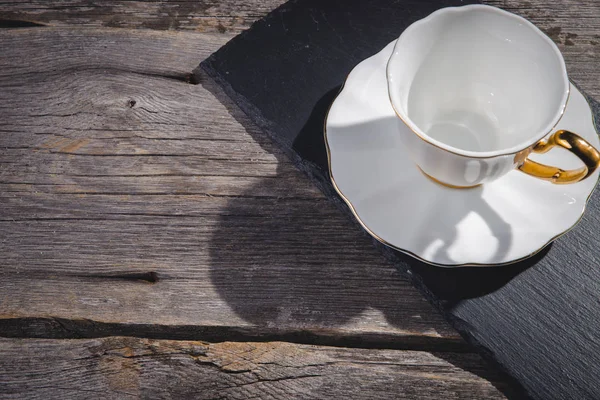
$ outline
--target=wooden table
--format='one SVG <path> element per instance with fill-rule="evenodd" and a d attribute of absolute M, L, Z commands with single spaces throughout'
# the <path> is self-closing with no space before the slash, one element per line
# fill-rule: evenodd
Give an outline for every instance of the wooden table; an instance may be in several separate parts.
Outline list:
<path fill-rule="evenodd" d="M 372 248 L 370 240 L 332 206 L 259 130 L 243 128 L 252 125 L 207 77 L 190 75 L 199 62 L 283 1 L 279 0 L 215 1 L 0 1 L 0 83 L 0 343 L 0 398 L 121 398 L 136 397 L 227 399 L 343 398 L 500 399 L 516 393 L 515 385 L 486 363 L 445 322 L 409 283 Z M 528 17 L 550 35 L 563 51 L 571 77 L 592 96 L 600 97 L 600 4 L 595 0 L 489 0 L 493 4 Z"/>

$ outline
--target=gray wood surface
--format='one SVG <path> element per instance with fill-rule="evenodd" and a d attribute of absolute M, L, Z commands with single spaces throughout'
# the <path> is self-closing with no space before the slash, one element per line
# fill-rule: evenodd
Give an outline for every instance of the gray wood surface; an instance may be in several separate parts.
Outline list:
<path fill-rule="evenodd" d="M 138 1 L 114 0 L 99 2 L 87 0 L 46 1 L 42 0 L 25 1 L 11 0 L 0 0 L 0 20 L 28 22 L 51 26 L 106 27 L 137 28 L 159 30 L 179 30 L 216 33 L 230 37 L 249 27 L 253 22 L 284 2 L 284 0 L 248 0 L 244 1 L 226 0 L 208 0 L 192 1 L 184 0 L 164 1 L 142 0 Z M 482 0 L 487 4 L 499 7 L 526 17 L 547 33 L 559 46 L 565 57 L 570 76 L 580 84 L 587 93 L 595 97 L 600 93 L 600 73 L 598 68 L 594 68 L 600 57 L 600 2 L 594 0 Z"/>
<path fill-rule="evenodd" d="M 86 319 L 101 323 L 142 324 L 164 327 L 221 327 L 225 332 L 258 325 L 257 334 L 286 335 L 306 330 L 317 336 L 343 335 L 385 338 L 390 345 L 403 347 L 403 339 L 460 342 L 457 336 L 405 280 L 368 245 L 369 239 L 358 232 L 266 139 L 255 141 L 205 87 L 177 79 L 224 42 L 211 35 L 101 29 L 30 28 L 0 31 L 0 47 L 7 49 L 3 55 L 0 100 L 2 108 L 0 191 L 2 237 L 2 317 L 28 321 L 39 318 Z M 35 336 L 65 335 L 38 329 Z M 18 46 L 26 37 L 29 46 Z"/>
<path fill-rule="evenodd" d="M 120 0 L 95 1 L 89 0 L 77 0 L 47 1 L 43 0 L 23 1 L 16 0 L 8 1 L 0 0 L 0 19 L 32 22 L 52 26 L 84 26 L 120 28 L 138 28 L 158 30 L 187 30 L 199 32 L 237 33 L 247 28 L 255 21 L 284 2 L 283 0 L 247 0 L 243 1 L 227 0 L 202 0 L 198 1 L 182 0 L 167 1 L 141 0 L 136 1 Z"/>
<path fill-rule="evenodd" d="M 363 398 L 397 394 L 421 398 L 499 398 L 484 377 L 506 391 L 498 376 L 492 373 L 407 281 L 373 249 L 369 238 L 360 234 L 256 128 L 231 104 L 207 78 L 193 83 L 190 72 L 200 61 L 282 1 L 114 2 L 71 1 L 0 1 L 0 26 L 24 26 L 23 20 L 51 26 L 0 30 L 0 255 L 0 337 L 73 338 L 124 335 L 162 339 L 238 341 L 234 346 L 264 346 L 241 341 L 279 340 L 298 343 L 399 350 L 351 350 L 280 343 L 271 345 L 308 352 L 305 357 L 343 357 L 344 364 L 321 373 L 326 377 L 252 384 L 252 372 L 241 381 L 253 393 L 233 388 L 226 398 L 242 398 L 267 392 L 274 398 L 300 397 L 316 381 L 322 395 L 373 383 Z M 570 75 L 589 94 L 600 97 L 600 3 L 593 0 L 529 1 L 488 1 L 529 18 L 555 39 L 564 53 Z M 14 397 L 46 397 L 65 382 L 64 371 L 91 347 L 119 338 L 86 341 L 5 339 L 0 346 L 0 394 L 10 372 L 8 387 Z M 130 370 L 156 379 L 142 387 L 176 394 L 174 386 L 160 383 L 162 370 L 154 365 L 168 350 L 162 349 L 144 365 L 130 369 L 116 362 L 108 371 L 90 361 L 74 369 L 83 383 L 91 366 L 98 383 L 116 373 L 116 381 L 127 381 Z M 176 362 L 169 367 L 190 391 L 208 385 L 209 380 L 196 381 L 214 368 L 200 364 L 192 374 Z M 367 357 L 413 360 L 411 366 L 383 366 Z M 23 383 L 34 374 L 44 374 L 48 388 Z M 212 382 L 235 388 L 236 377 L 226 374 Z M 143 355 L 152 347 L 146 339 L 130 339 Z M 73 392 L 70 383 L 62 394 L 91 398 L 98 393 Z M 156 346 L 190 348 L 190 343 L 168 341 Z M 64 367 L 43 369 L 41 365 L 53 360 Z M 283 351 L 282 364 L 294 358 Z M 429 362 L 440 374 L 427 372 Z M 269 374 L 280 374 L 272 365 Z M 410 378 L 416 367 L 418 379 Z"/>
<path fill-rule="evenodd" d="M 396 398 L 435 399 L 500 399 L 505 398 L 495 387 L 474 373 L 487 374 L 487 367 L 474 354 L 454 354 L 449 358 L 421 351 L 372 350 L 311 346 L 280 342 L 252 343 L 226 342 L 215 344 L 200 342 L 139 339 L 125 336 L 90 340 L 0 340 L 0 369 L 3 373 L 0 383 L 0 391 L 2 398 L 53 399 L 87 398 L 92 399 L 165 398 L 188 399 L 288 399 L 292 398 L 315 399 L 391 399 Z M 470 364 L 475 372 L 465 372 L 453 364 Z"/>

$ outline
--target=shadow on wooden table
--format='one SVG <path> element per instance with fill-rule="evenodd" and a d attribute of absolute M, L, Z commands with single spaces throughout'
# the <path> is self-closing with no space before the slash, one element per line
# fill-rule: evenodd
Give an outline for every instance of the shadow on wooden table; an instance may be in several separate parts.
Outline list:
<path fill-rule="evenodd" d="M 213 286 L 221 298 L 244 320 L 260 327 L 266 327 L 282 331 L 276 340 L 348 347 L 397 348 L 403 350 L 416 350 L 429 351 L 459 368 L 488 380 L 499 390 L 510 398 L 525 398 L 521 386 L 496 368 L 491 368 L 476 355 L 465 355 L 470 350 L 453 340 L 446 343 L 441 339 L 410 334 L 405 337 L 378 335 L 369 336 L 369 326 L 363 328 L 366 332 L 352 336 L 336 336 L 336 332 L 348 331 L 350 327 L 375 319 L 384 325 L 382 330 L 409 331 L 435 329 L 440 325 L 433 310 L 415 315 L 420 295 L 410 287 L 397 270 L 368 251 L 369 239 L 348 224 L 349 231 L 336 233 L 337 226 L 328 226 L 329 217 L 316 208 L 331 208 L 321 202 L 307 201 L 305 205 L 291 204 L 284 199 L 276 201 L 263 199 L 262 214 L 255 214 L 256 208 L 247 206 L 245 198 L 231 199 L 211 242 L 211 278 Z M 465 285 L 477 280 L 481 269 L 471 271 L 465 269 L 451 278 L 454 288 L 459 290 L 460 277 L 465 277 Z M 434 267 L 423 265 L 419 267 L 407 259 L 412 268 L 419 268 L 424 275 L 435 273 Z M 275 180 L 265 180 L 266 187 Z"/>
<path fill-rule="evenodd" d="M 423 309 L 415 303 L 415 293 L 406 286 L 407 277 L 422 290 L 431 291 L 441 302 L 441 308 L 452 307 L 463 299 L 481 296 L 498 289 L 545 255 L 547 249 L 532 260 L 501 268 L 475 268 L 445 269 L 428 265 L 376 243 L 397 268 L 388 267 L 371 252 L 362 251 L 371 239 L 359 229 L 353 229 L 351 223 L 339 222 L 338 214 L 328 202 L 312 198 L 263 198 L 261 207 L 249 207 L 245 196 L 231 199 L 212 238 L 211 255 L 214 267 L 211 273 L 212 282 L 219 294 L 242 319 L 260 326 L 305 330 L 342 328 L 379 313 L 390 326 L 409 332 L 441 324 L 433 312 L 420 316 L 416 324 L 411 311 Z M 462 369 L 491 381 L 501 391 L 510 398 L 525 398 L 521 386 L 503 373 L 480 362 L 457 357 L 458 353 L 468 351 L 468 347 L 428 347 L 424 341 L 408 342 L 397 348 L 429 351 Z M 325 114 L 338 89 L 328 92 L 318 103 L 298 141 L 294 142 L 294 150 L 299 151 L 322 138 L 322 126 Z M 258 130 L 212 80 L 203 76 L 202 82 L 227 108 L 233 117 L 252 133 Z M 359 337 L 355 342 L 342 340 L 337 345 L 347 346 L 378 347 Z M 326 159 L 326 154 L 312 150 L 308 160 L 317 167 Z M 263 191 L 286 180 L 265 178 L 260 184 Z M 288 174 L 289 161 L 280 158 L 283 169 L 279 167 L 278 174 Z M 324 192 L 333 193 L 329 183 L 316 181 Z M 338 198 L 337 206 L 346 207 Z M 264 141 L 264 136 L 260 134 L 259 143 Z"/>

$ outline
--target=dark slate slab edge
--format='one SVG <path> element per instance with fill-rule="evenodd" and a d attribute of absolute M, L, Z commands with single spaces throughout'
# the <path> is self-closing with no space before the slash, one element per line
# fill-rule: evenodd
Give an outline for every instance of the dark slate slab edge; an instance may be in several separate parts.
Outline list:
<path fill-rule="evenodd" d="M 532 258 L 513 265 L 496 268 L 481 267 L 446 269 L 428 265 L 387 247 L 373 239 L 374 244 L 425 296 L 478 352 L 508 374 L 513 388 L 507 395 L 512 398 L 563 399 L 600 399 L 600 382 L 598 368 L 600 364 L 600 310 L 598 299 L 600 277 L 595 250 L 600 247 L 600 236 L 596 227 L 600 224 L 600 197 L 597 193 L 592 196 L 585 216 L 579 226 Z M 411 23 L 444 6 L 469 3 L 464 1 L 375 0 L 369 4 L 378 11 L 366 10 L 359 1 L 333 1 L 293 0 L 276 9 L 201 63 L 194 73 L 201 81 L 203 72 L 210 76 L 250 119 L 273 139 L 301 170 L 362 230 L 350 211 L 330 183 L 323 134 L 325 114 L 351 68 L 363 59 L 376 53 Z M 320 58 L 318 63 L 296 67 L 289 61 L 296 53 L 286 53 L 285 46 L 290 44 L 314 46 Z M 312 96 L 297 96 L 278 81 L 289 80 L 294 84 L 307 83 L 302 93 L 313 91 Z M 352 44 L 341 56 L 329 47 L 340 45 L 340 30 Z M 397 30 L 389 34 L 380 34 L 387 21 L 399 21 Z M 376 30 L 358 23 L 365 18 L 382 19 Z M 586 96 L 592 105 L 600 131 L 600 104 Z M 330 25 L 321 36 L 315 32 L 315 25 L 324 20 Z M 298 74 L 315 77 L 316 83 L 299 81 Z M 345 12 L 344 18 L 330 19 L 337 8 Z M 291 109 L 302 116 L 298 118 L 280 115 Z M 334 64 L 330 71 L 322 72 L 329 62 Z M 318 19 L 313 26 L 308 19 L 307 9 L 312 20 Z M 359 32 L 354 34 L 348 27 L 358 27 Z M 338 35 L 336 43 L 329 39 Z M 290 30 L 289 23 L 297 24 Z"/>

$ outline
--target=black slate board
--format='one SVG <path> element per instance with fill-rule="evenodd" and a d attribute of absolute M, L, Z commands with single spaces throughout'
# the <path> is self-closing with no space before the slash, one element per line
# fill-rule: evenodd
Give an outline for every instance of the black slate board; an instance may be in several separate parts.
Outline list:
<path fill-rule="evenodd" d="M 598 266 L 600 240 L 600 193 L 596 192 L 592 197 L 582 222 L 573 230 L 533 258 L 514 265 L 495 268 L 469 268 L 447 269 L 430 266 L 386 247 L 375 241 L 375 245 L 404 273 L 410 276 L 415 284 L 465 338 L 487 358 L 493 361 L 515 379 L 518 395 L 524 389 L 531 397 L 539 399 L 600 399 L 600 270 Z M 362 60 L 376 53 L 413 22 L 442 7 L 477 2 L 454 0 L 299 0 L 286 3 L 231 41 L 201 64 L 200 68 L 215 80 L 249 117 L 273 138 L 326 195 L 353 217 L 330 184 L 323 138 L 323 125 L 326 112 L 350 70 Z M 600 105 L 592 100 L 596 116 L 600 122 Z"/>

